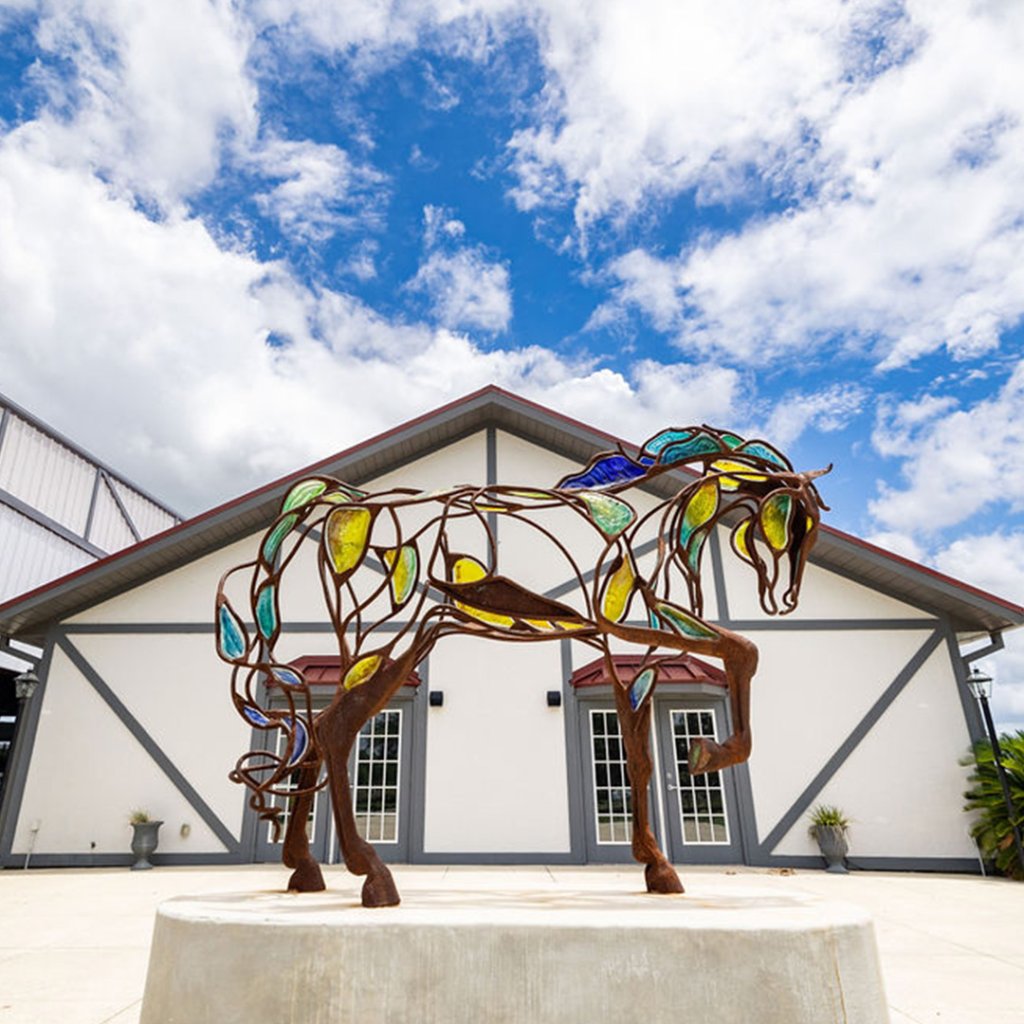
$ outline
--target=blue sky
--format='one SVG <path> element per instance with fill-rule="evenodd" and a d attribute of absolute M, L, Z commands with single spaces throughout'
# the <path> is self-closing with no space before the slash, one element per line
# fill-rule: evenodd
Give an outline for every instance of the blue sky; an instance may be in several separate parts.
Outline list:
<path fill-rule="evenodd" d="M 188 514 L 492 382 L 637 442 L 664 425 L 703 421 L 770 438 L 806 468 L 836 463 L 824 489 L 833 524 L 1017 601 L 1024 601 L 1024 328 L 1024 10 L 1013 4 L 806 1 L 781 4 L 486 0 L 174 2 L 0 0 L 0 390 Z M 1024 645 L 992 660 L 1002 721 L 1024 727 Z"/>

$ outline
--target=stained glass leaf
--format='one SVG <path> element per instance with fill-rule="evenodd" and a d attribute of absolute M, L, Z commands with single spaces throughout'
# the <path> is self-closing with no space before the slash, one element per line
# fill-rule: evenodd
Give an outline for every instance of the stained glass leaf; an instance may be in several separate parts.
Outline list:
<path fill-rule="evenodd" d="M 343 679 L 344 690 L 350 690 L 366 683 L 375 675 L 383 662 L 383 657 L 379 654 L 370 654 L 356 661 L 349 669 Z"/>
<path fill-rule="evenodd" d="M 404 545 L 399 548 L 385 549 L 382 553 L 383 560 L 390 571 L 390 587 L 393 604 L 396 608 L 402 606 L 410 597 L 418 582 L 419 568 L 418 551 L 414 545 Z"/>
<path fill-rule="evenodd" d="M 342 577 L 346 576 L 360 565 L 366 553 L 372 517 L 371 510 L 362 506 L 338 508 L 331 512 L 326 521 L 323 541 L 328 558 L 334 573 Z"/>
<path fill-rule="evenodd" d="M 268 565 L 272 564 L 284 539 L 297 523 L 299 518 L 296 513 L 290 513 L 282 518 L 268 533 L 264 540 L 262 548 L 262 557 Z"/>
<path fill-rule="evenodd" d="M 579 496 L 585 504 L 590 515 L 602 532 L 611 537 L 615 537 L 628 527 L 635 518 L 636 514 L 630 505 L 613 496 L 599 492 L 580 491 Z"/>
<path fill-rule="evenodd" d="M 621 622 L 626 617 L 636 578 L 631 559 L 627 556 L 619 559 L 609 575 L 604 594 L 602 609 L 603 617 L 614 622 Z"/>
<path fill-rule="evenodd" d="M 304 679 L 298 672 L 286 666 L 271 666 L 271 672 L 275 679 L 285 686 L 295 688 L 304 686 Z"/>
<path fill-rule="evenodd" d="M 638 709 L 651 691 L 655 680 L 655 668 L 646 668 L 635 677 L 628 694 L 631 707 L 634 711 Z"/>
<path fill-rule="evenodd" d="M 238 661 L 244 657 L 248 648 L 248 635 L 242 622 L 232 609 L 226 600 L 222 600 L 217 611 L 217 644 L 221 657 L 229 661 Z"/>
<path fill-rule="evenodd" d="M 699 486 L 686 504 L 680 525 L 679 541 L 683 546 L 687 545 L 693 533 L 708 522 L 714 515 L 718 508 L 719 500 L 719 492 L 717 480 L 707 480 Z"/>
<path fill-rule="evenodd" d="M 255 614 L 258 628 L 261 635 L 265 640 L 272 641 L 278 630 L 278 619 L 276 593 L 276 587 L 273 580 L 262 585 L 257 592 L 255 604 Z"/>
<path fill-rule="evenodd" d="M 557 485 L 558 490 L 596 489 L 634 480 L 646 474 L 646 468 L 621 453 L 612 453 L 599 456 L 589 464 L 583 472 L 565 477 Z"/>
<path fill-rule="evenodd" d="M 750 530 L 752 523 L 752 519 L 748 518 L 740 522 L 733 531 L 731 541 L 733 548 L 742 559 L 752 565 L 755 564 L 753 554 L 750 548 Z"/>
<path fill-rule="evenodd" d="M 748 441 L 735 450 L 737 455 L 743 454 L 750 455 L 760 458 L 784 470 L 792 470 L 792 466 L 788 459 L 772 446 L 762 441 Z"/>
<path fill-rule="evenodd" d="M 258 727 L 266 727 L 272 724 L 271 720 L 260 710 L 250 705 L 243 705 L 241 710 L 243 714 L 250 723 Z"/>
<path fill-rule="evenodd" d="M 292 735 L 292 752 L 287 763 L 289 767 L 298 764 L 303 758 L 308 747 L 309 737 L 305 723 L 298 719 L 287 716 L 283 719 L 285 726 Z"/>
<path fill-rule="evenodd" d="M 293 486 L 286 496 L 281 508 L 281 512 L 289 512 L 306 504 L 323 493 L 327 488 L 327 482 L 321 479 L 309 479 L 301 482 Z"/>
<path fill-rule="evenodd" d="M 689 569 L 692 574 L 696 575 L 699 570 L 702 551 L 709 532 L 706 528 L 697 531 L 691 536 L 686 549 L 686 562 Z"/>
<path fill-rule="evenodd" d="M 714 630 L 678 606 L 665 602 L 661 602 L 655 605 L 655 611 L 659 619 L 665 622 L 677 632 L 688 638 L 699 639 L 717 639 L 718 635 Z"/>
<path fill-rule="evenodd" d="M 766 540 L 775 550 L 782 551 L 788 546 L 791 535 L 791 522 L 793 506 L 792 496 L 788 494 L 774 494 L 764 500 L 761 506 L 760 515 L 761 528 Z"/>

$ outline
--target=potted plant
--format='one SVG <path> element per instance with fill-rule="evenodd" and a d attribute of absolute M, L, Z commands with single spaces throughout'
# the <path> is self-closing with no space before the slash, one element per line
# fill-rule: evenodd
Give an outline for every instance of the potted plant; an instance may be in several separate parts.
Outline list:
<path fill-rule="evenodd" d="M 850 821 L 839 808 L 833 805 L 819 804 L 813 808 L 809 815 L 810 822 L 809 833 L 816 840 L 827 865 L 826 870 L 833 873 L 848 873 L 844 861 L 849 848 L 846 835 Z"/>
<path fill-rule="evenodd" d="M 158 843 L 158 832 L 163 820 L 152 820 L 147 810 L 137 809 L 131 812 L 129 821 L 133 829 L 131 849 L 136 859 L 131 866 L 131 870 L 145 870 L 154 867 L 147 858 L 156 850 Z"/>

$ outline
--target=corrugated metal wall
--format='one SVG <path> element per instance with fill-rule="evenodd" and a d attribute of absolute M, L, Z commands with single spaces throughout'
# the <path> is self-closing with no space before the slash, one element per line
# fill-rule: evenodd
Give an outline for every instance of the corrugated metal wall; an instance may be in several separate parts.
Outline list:
<path fill-rule="evenodd" d="M 108 554 L 167 529 L 179 521 L 177 517 L 88 456 L 85 452 L 20 409 L 0 398 L 0 601 L 6 601 Z"/>

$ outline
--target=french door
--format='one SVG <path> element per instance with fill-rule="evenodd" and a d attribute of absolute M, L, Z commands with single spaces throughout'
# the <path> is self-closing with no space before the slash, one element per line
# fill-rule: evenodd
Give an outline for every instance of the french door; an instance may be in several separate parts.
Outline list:
<path fill-rule="evenodd" d="M 678 863 L 734 863 L 742 860 L 734 783 L 729 770 L 692 777 L 688 771 L 689 742 L 700 737 L 721 738 L 726 710 L 722 700 L 667 697 L 656 699 L 653 717 L 652 752 L 656 767 L 651 779 L 652 826 L 669 859 Z M 625 753 L 612 701 L 581 701 L 580 734 L 583 766 L 584 818 L 588 862 L 619 862 L 631 860 L 632 807 Z"/>

